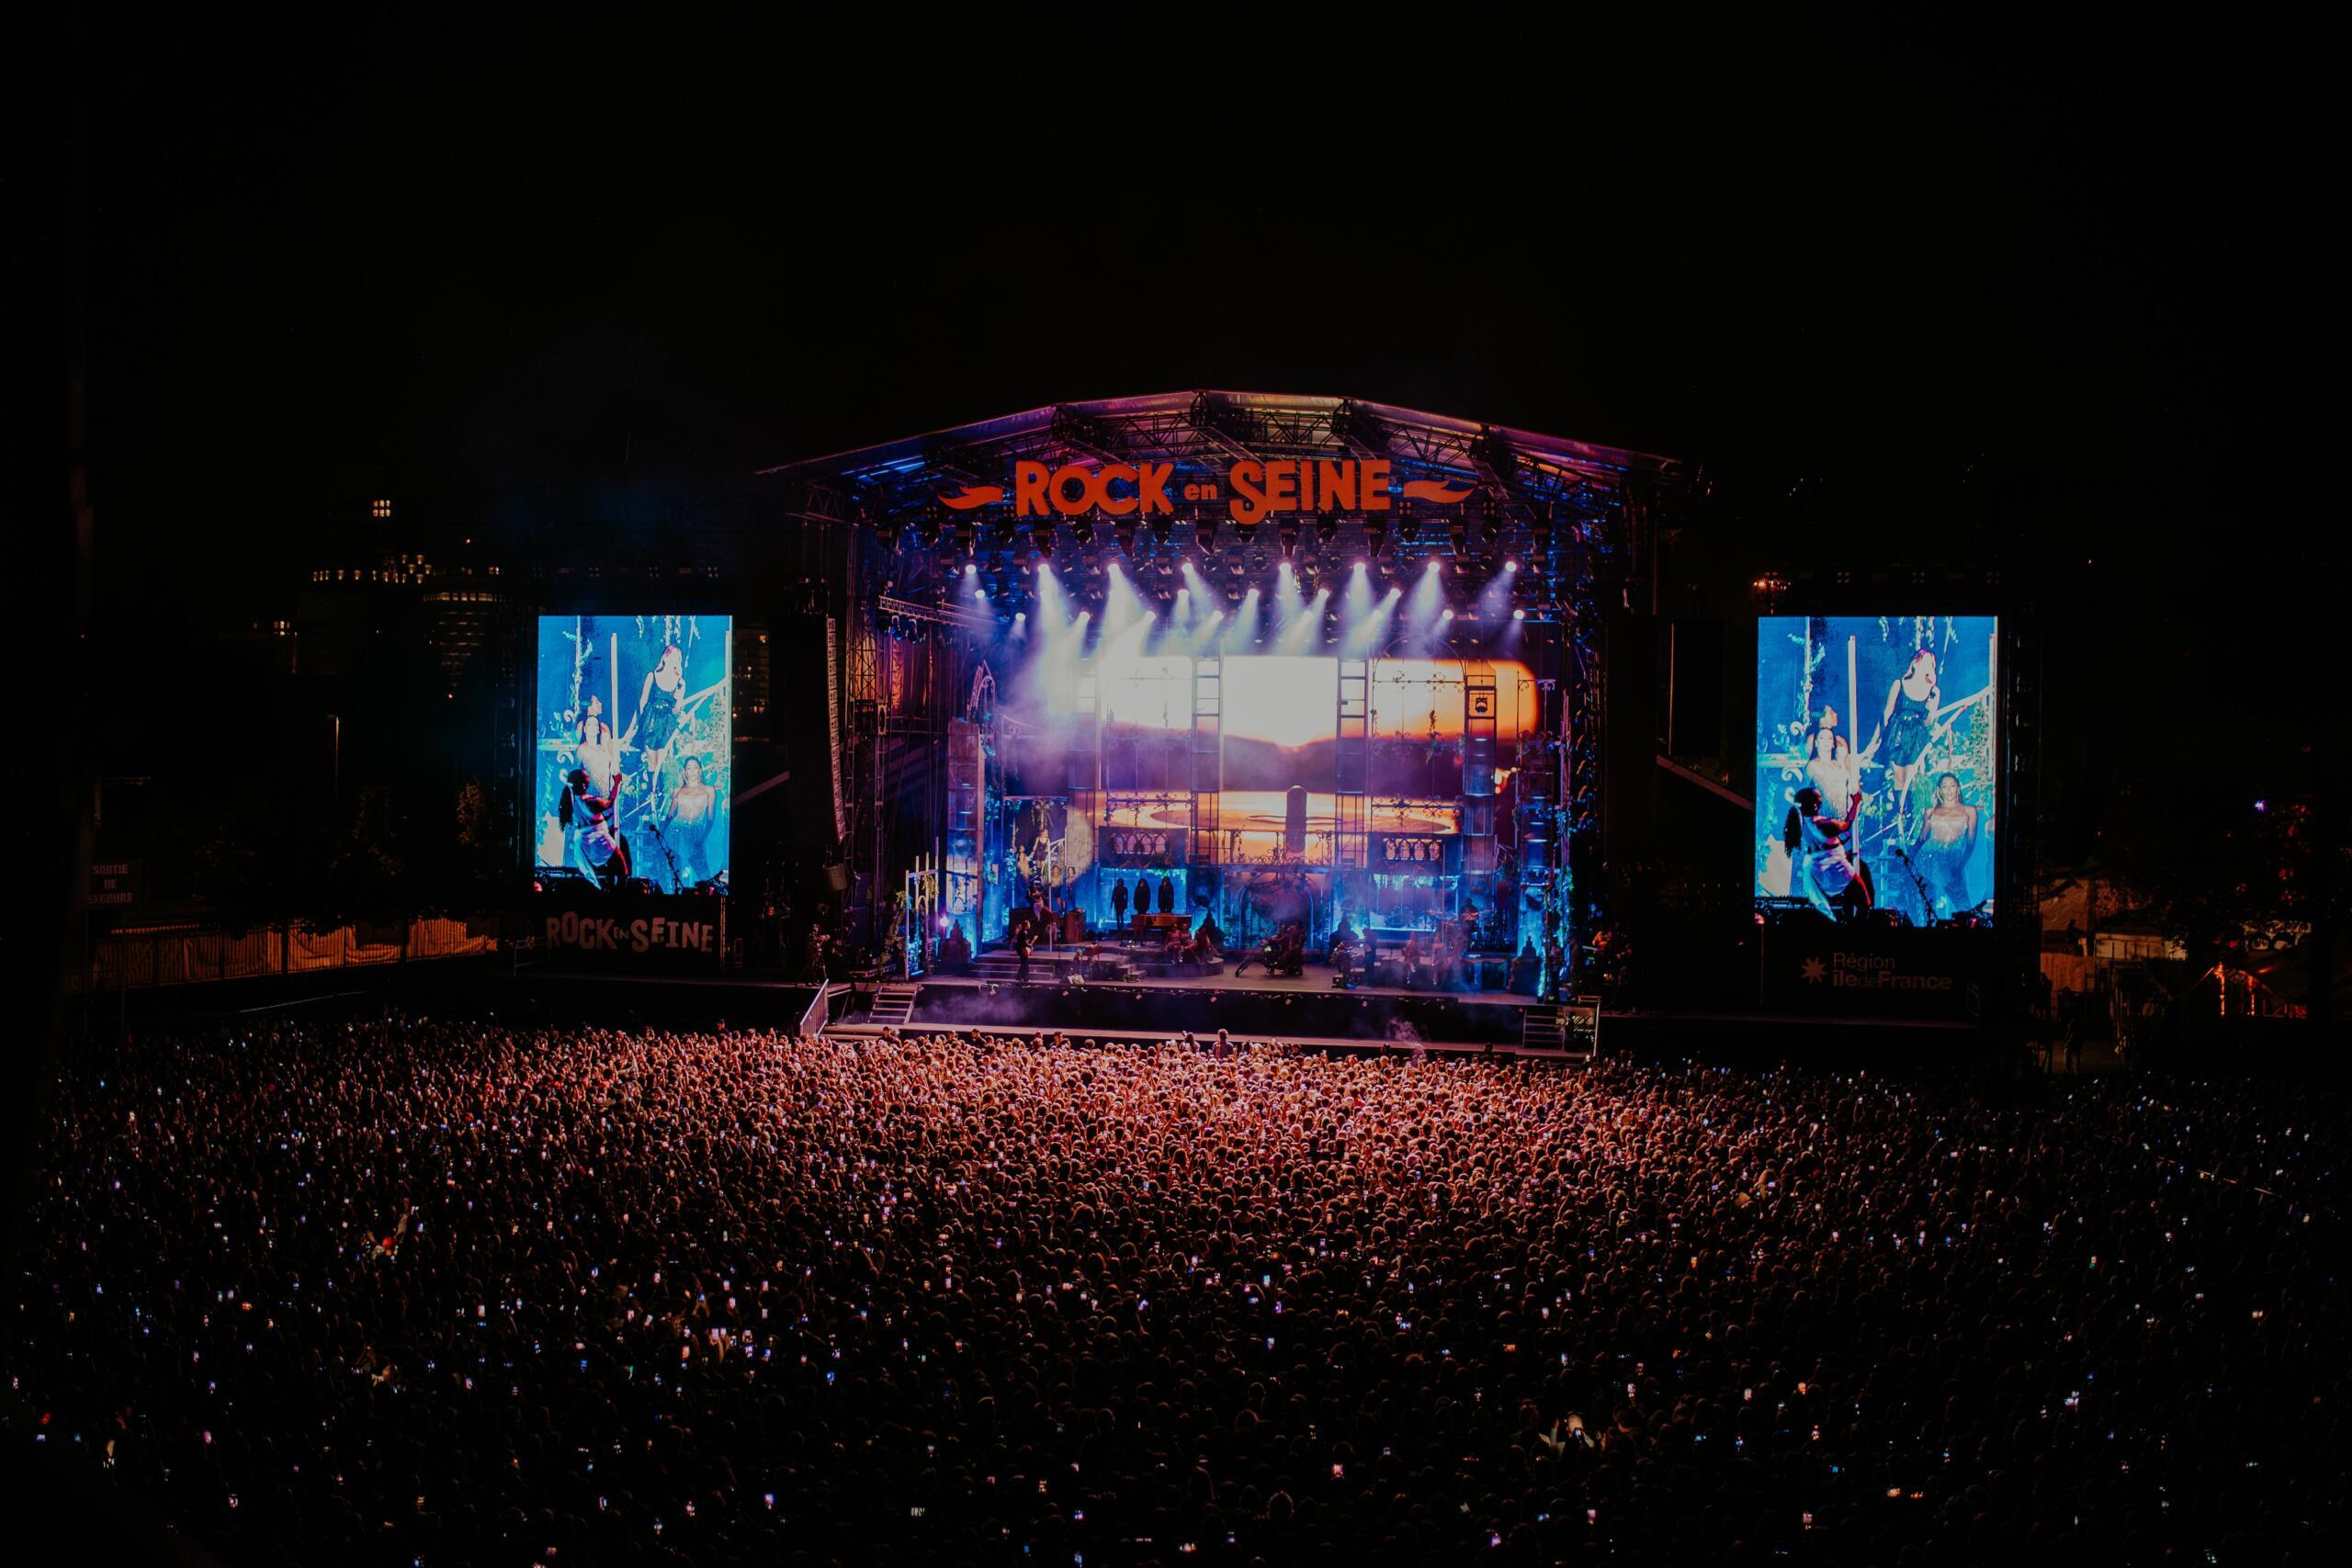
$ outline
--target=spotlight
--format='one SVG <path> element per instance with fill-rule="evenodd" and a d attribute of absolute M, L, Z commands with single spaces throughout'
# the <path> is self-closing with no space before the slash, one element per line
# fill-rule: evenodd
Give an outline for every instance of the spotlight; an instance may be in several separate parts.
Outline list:
<path fill-rule="evenodd" d="M 1519 569 L 1519 563 L 1515 558 L 1508 558 L 1504 563 L 1504 570 L 1510 572 L 1516 572 Z"/>
<path fill-rule="evenodd" d="M 1441 619 L 1449 622 L 1456 618 L 1453 609 L 1448 608 L 1442 612 Z"/>
<path fill-rule="evenodd" d="M 1513 610 L 1513 620 L 1518 621 L 1524 621 L 1527 612 L 1522 608 Z"/>
<path fill-rule="evenodd" d="M 969 576 L 977 575 L 978 569 L 976 563 L 968 561 L 965 565 L 963 570 L 965 575 Z"/>

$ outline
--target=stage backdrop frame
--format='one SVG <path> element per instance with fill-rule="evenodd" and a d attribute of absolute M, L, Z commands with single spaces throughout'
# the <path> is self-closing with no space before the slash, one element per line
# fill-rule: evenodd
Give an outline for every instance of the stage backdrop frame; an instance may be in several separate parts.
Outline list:
<path fill-rule="evenodd" d="M 529 716 L 517 728 L 523 761 L 528 873 L 545 891 L 614 892 L 609 864 L 598 865 L 581 829 L 584 817 L 575 800 L 573 826 L 560 822 L 565 775 L 585 767 L 598 794 L 620 779 L 619 831 L 629 854 L 630 881 L 643 880 L 660 896 L 727 890 L 731 872 L 735 751 L 733 613 L 688 606 L 663 615 L 583 609 L 561 614 L 542 608 L 534 620 Z"/>

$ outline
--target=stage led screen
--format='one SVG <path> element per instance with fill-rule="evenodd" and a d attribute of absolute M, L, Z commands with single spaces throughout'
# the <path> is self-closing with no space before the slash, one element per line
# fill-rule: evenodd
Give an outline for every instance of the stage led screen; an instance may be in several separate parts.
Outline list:
<path fill-rule="evenodd" d="M 1912 927 L 1993 915 L 1998 840 L 1997 621 L 1994 616 L 1772 616 L 1758 619 L 1754 871 L 1759 901 L 1792 900 L 1838 919 L 1854 919 L 1888 910 Z"/>
<path fill-rule="evenodd" d="M 731 786 L 731 616 L 647 614 L 643 615 L 546 615 L 538 620 L 536 673 L 535 861 L 543 878 L 616 888 L 639 879 L 666 893 L 725 886 L 729 865 Z"/>
<path fill-rule="evenodd" d="M 1103 783 L 1120 826 L 1183 827 L 1191 818 L 1182 794 L 1193 775 L 1190 745 L 1196 723 L 1216 726 L 1220 832 L 1215 858 L 1229 865 L 1295 860 L 1322 864 L 1331 858 L 1343 676 L 1341 660 L 1328 654 L 1231 655 L 1218 662 L 1214 697 L 1197 686 L 1193 658 L 1122 649 L 1100 657 Z M 1367 825 L 1374 833 L 1448 835 L 1458 830 L 1471 667 L 1460 660 L 1409 657 L 1367 660 L 1354 701 L 1365 705 Z M 1066 755 L 1086 755 L 1084 687 L 1072 676 L 1037 682 L 1048 700 L 1017 719 L 1006 749 L 1015 794 L 1056 794 Z M 1521 660 L 1498 659 L 1475 667 L 1493 681 L 1497 792 L 1507 791 L 1518 763 L 1521 739 L 1537 729 L 1542 713 L 1533 677 Z"/>

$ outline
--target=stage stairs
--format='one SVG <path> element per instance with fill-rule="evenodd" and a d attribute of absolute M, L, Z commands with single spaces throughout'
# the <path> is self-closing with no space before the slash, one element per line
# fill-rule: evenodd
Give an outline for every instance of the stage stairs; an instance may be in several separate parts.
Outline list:
<path fill-rule="evenodd" d="M 916 983 L 888 983 L 879 987 L 868 1014 L 871 1022 L 879 1025 L 900 1026 L 909 1022 L 921 988 Z"/>
<path fill-rule="evenodd" d="M 1548 1005 L 1539 1005 L 1523 1009 L 1521 1017 L 1522 1047 L 1528 1050 L 1564 1055 L 1568 1053 L 1570 1044 L 1566 1009 Z M 1579 1056 L 1589 1056 L 1589 1053 L 1578 1052 Z"/>
<path fill-rule="evenodd" d="M 1067 947 L 1050 952 L 1041 949 L 1033 951 L 1029 971 L 1031 984 L 1057 984 L 1065 977 L 1069 967 L 1076 963 L 1076 954 Z M 1019 974 L 1019 959 L 1010 949 L 995 949 L 982 954 L 974 962 L 973 976 L 978 979 L 1003 984 L 1014 983 Z"/>

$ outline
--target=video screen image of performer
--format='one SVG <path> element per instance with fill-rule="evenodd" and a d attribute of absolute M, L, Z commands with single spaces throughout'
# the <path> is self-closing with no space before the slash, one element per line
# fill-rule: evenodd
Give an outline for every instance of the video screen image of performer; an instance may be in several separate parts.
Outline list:
<path fill-rule="evenodd" d="M 1758 900 L 1798 900 L 1834 919 L 1856 919 L 1884 910 L 1915 926 L 1993 915 L 1996 850 L 1998 628 L 1996 616 L 1770 616 L 1758 621 L 1755 889 Z"/>
<path fill-rule="evenodd" d="M 541 616 L 537 649 L 536 864 L 544 871 L 571 871 L 598 886 L 613 888 L 639 879 L 665 893 L 724 886 L 728 870 L 731 751 L 731 616 L 671 615 Z"/>

